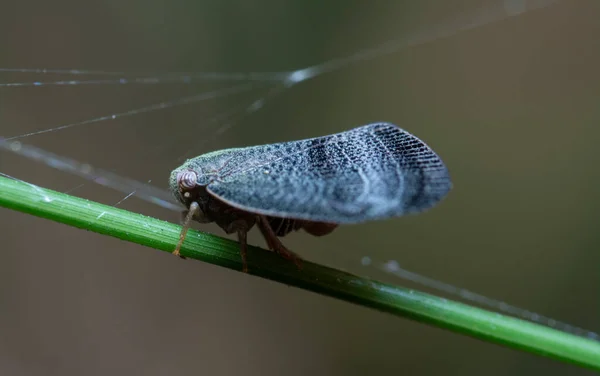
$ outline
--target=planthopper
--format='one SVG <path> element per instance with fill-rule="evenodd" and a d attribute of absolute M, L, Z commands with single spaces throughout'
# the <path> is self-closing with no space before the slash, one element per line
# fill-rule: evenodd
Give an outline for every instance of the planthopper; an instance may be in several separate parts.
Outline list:
<path fill-rule="evenodd" d="M 452 186 L 447 168 L 437 154 L 420 139 L 391 123 L 374 123 L 336 134 L 303 140 L 215 151 L 190 159 L 171 173 L 170 188 L 177 199 L 187 208 L 179 242 L 173 253 L 180 256 L 179 251 L 191 222 L 208 223 L 214 222 L 228 234 L 237 233 L 244 270 L 247 273 L 247 232 L 256 225 L 264 237 L 269 249 L 301 266 L 301 259 L 283 245 L 279 238 L 291 232 L 302 229 L 312 235 L 319 236 L 329 234 L 339 225 L 386 219 L 421 212 L 434 206 L 447 195 Z"/>

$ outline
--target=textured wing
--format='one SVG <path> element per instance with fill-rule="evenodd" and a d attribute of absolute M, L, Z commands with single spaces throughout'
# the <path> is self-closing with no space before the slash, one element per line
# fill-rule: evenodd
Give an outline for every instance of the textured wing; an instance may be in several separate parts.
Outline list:
<path fill-rule="evenodd" d="M 298 141 L 237 149 L 233 149 L 228 155 L 227 165 L 220 170 L 218 179 L 210 183 L 207 188 L 211 194 L 237 208 L 266 215 L 335 223 L 354 223 L 388 218 L 422 211 L 432 207 L 446 195 L 451 188 L 451 181 L 446 167 L 439 157 L 421 140 L 392 124 L 376 123 L 328 136 Z"/>

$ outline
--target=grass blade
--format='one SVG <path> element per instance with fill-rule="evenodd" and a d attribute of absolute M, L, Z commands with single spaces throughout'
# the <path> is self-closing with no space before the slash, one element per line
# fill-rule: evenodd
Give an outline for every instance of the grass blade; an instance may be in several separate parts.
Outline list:
<path fill-rule="evenodd" d="M 255 247 L 249 247 L 249 264 L 250 274 L 329 296 L 477 338 L 487 342 L 498 344 L 600 371 L 600 343 L 547 327 L 417 291 L 383 283 L 306 261 L 301 272 L 291 263 L 287 262 L 271 252 Z M 135 243 L 171 253 L 177 243 L 181 226 L 135 213 L 46 189 L 21 181 L 0 177 L 0 206 Z M 240 271 L 242 266 L 237 242 L 190 229 L 181 251 L 183 256 Z"/>

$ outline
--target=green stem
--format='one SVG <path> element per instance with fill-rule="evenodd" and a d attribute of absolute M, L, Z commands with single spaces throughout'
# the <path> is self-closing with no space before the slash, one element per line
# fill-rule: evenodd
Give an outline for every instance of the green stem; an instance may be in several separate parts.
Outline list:
<path fill-rule="evenodd" d="M 550 328 L 420 292 L 386 284 L 309 262 L 305 262 L 302 270 L 298 271 L 294 264 L 286 261 L 268 251 L 250 246 L 248 257 L 250 274 L 265 278 L 383 311 L 399 316 L 471 336 L 486 341 L 503 345 L 600 371 L 600 343 Z M 0 206 L 12 209 L 161 250 L 171 252 L 177 243 L 181 227 L 167 222 L 49 190 L 24 182 L 0 177 Z M 241 270 L 241 261 L 237 242 L 190 229 L 181 251 L 184 256 L 235 270 Z"/>

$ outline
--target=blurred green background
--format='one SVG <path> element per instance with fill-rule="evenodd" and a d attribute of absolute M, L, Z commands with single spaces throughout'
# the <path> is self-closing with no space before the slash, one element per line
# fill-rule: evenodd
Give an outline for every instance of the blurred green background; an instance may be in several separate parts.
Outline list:
<path fill-rule="evenodd" d="M 180 158 L 216 149 L 284 141 L 334 133 L 374 121 L 391 121 L 423 139 L 440 154 L 449 167 L 456 187 L 440 206 L 423 215 L 342 228 L 321 239 L 298 233 L 285 238 L 285 243 L 305 258 L 402 285 L 415 286 L 380 270 L 360 266 L 361 257 L 397 261 L 405 268 L 589 330 L 600 331 L 600 234 L 597 229 L 599 200 L 600 44 L 600 6 L 596 0 L 568 1 L 434 41 L 361 61 L 308 80 L 267 99 L 262 110 L 234 117 L 231 123 L 208 121 L 216 115 L 242 108 L 269 92 L 259 87 L 248 93 L 22 138 L 22 142 L 166 189 L 169 172 L 181 163 Z M 184 262 L 170 255 L 7 210 L 0 210 L 3 238 L 0 265 L 0 373 L 4 375 L 171 375 L 374 375 L 387 374 L 586 375 L 592 372 L 486 343 L 313 294 L 197 262 Z M 280 2 L 134 1 L 38 1 L 9 4 L 0 15 L 0 68 L 69 68 L 132 72 L 275 72 L 299 69 L 380 45 L 384 42 L 434 30 L 448 20 L 462 18 L 481 7 L 489 14 L 500 14 L 504 1 L 379 1 Z M 193 84 L 47 86 L 0 88 L 0 136 L 14 136 L 239 84 L 198 80 Z M 2 151 L 0 171 L 51 189 L 65 191 L 78 187 L 72 194 L 115 205 L 125 195 L 96 185 L 53 169 Z M 175 222 L 180 215 L 131 197 L 120 207 Z M 99 77 L 0 73 L 1 82 L 103 79 Z M 251 234 L 250 243 L 264 245 L 258 233 Z M 201 228 L 222 235 L 214 225 Z"/>

